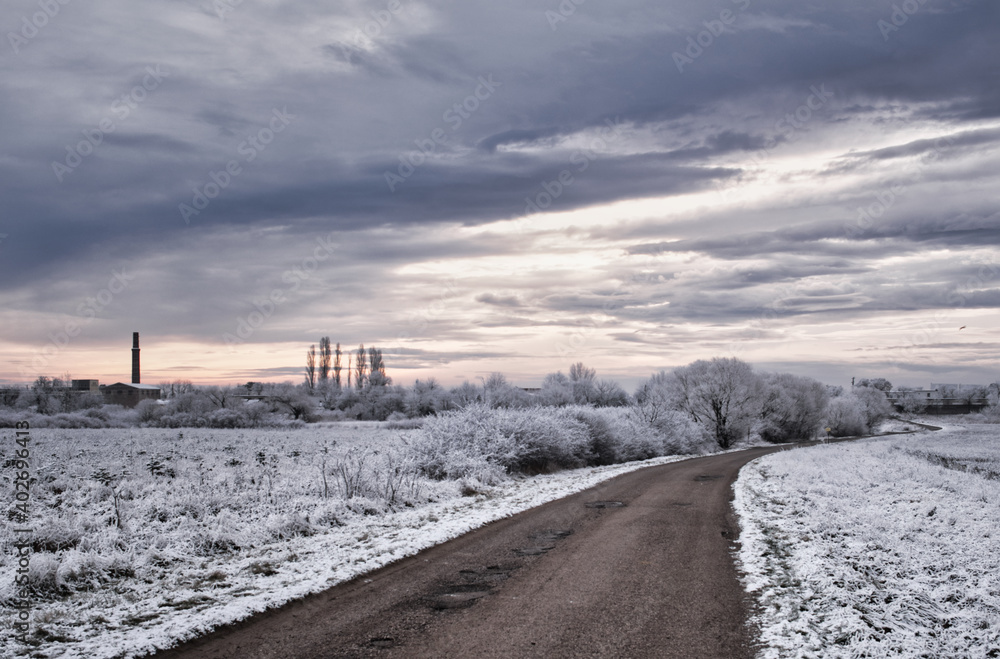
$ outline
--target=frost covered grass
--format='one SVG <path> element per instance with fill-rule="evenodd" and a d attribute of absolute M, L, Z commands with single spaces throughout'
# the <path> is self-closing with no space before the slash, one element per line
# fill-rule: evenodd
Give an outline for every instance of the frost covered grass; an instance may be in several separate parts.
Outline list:
<path fill-rule="evenodd" d="M 543 412 L 472 414 L 481 422 L 475 431 L 461 416 L 428 420 L 428 432 L 373 422 L 323 424 L 295 430 L 171 429 L 33 430 L 32 549 L 30 580 L 33 596 L 31 647 L 13 639 L 13 615 L 0 618 L 0 656 L 65 657 L 136 657 L 352 578 L 498 519 L 589 487 L 624 472 L 681 458 L 676 456 L 602 467 L 604 461 L 642 458 L 699 447 L 625 418 L 623 412 L 580 409 L 559 411 L 542 424 Z M 0 532 L 0 573 L 13 575 L 14 539 L 9 523 Z M 0 583 L 0 605 L 7 606 L 16 598 L 12 578 Z M 589 467 L 525 478 L 516 473 L 587 464 Z M 6 448 L 0 448 L 0 463 L 13 457 Z M 1 475 L 10 491 L 11 469 Z M 17 514 L 11 502 L 6 514 L 13 521 Z"/>
<path fill-rule="evenodd" d="M 1000 482 L 989 477 L 1000 469 L 1000 428 L 993 426 L 950 426 L 941 431 L 823 446 L 769 455 L 745 466 L 736 484 L 735 507 L 742 525 L 740 560 L 747 590 L 754 594 L 759 606 L 755 621 L 760 633 L 760 657 L 1000 657 Z"/>

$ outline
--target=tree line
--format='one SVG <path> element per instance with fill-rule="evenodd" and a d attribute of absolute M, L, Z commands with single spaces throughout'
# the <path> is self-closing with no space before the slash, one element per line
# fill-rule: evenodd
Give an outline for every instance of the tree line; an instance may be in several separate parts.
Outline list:
<path fill-rule="evenodd" d="M 326 388 L 332 386 L 339 390 L 345 386 L 351 389 L 353 376 L 354 388 L 361 390 L 368 386 L 389 386 L 392 380 L 387 376 L 381 350 L 372 346 L 366 350 L 364 344 L 360 344 L 355 353 L 347 352 L 346 379 L 343 361 L 344 353 L 339 342 L 331 349 L 331 339 L 327 336 L 320 339 L 318 352 L 315 344 L 311 345 L 306 354 L 305 384 L 311 392 L 318 388 Z"/>
<path fill-rule="evenodd" d="M 29 387 L 10 391 L 0 402 L 0 427 L 9 427 L 27 415 L 38 415 L 38 427 L 97 427 L 139 425 L 163 426 L 260 427 L 328 420 L 387 420 L 401 422 L 478 406 L 494 409 L 517 409 L 580 406 L 595 408 L 624 408 L 645 423 L 661 426 L 691 424 L 706 433 L 719 447 L 728 448 L 741 439 L 756 436 L 775 443 L 827 436 L 861 435 L 869 431 L 893 411 L 886 394 L 893 386 L 883 378 L 862 380 L 848 390 L 827 386 L 814 379 L 786 373 L 761 372 L 735 357 L 700 360 L 674 370 L 655 373 L 630 394 L 613 380 L 598 378 L 596 370 L 579 362 L 562 371 L 546 374 L 537 390 L 514 386 L 500 371 L 453 387 L 442 386 L 435 378 L 417 379 L 409 388 L 392 384 L 381 350 L 373 346 L 346 351 L 326 337 L 308 348 L 304 382 L 300 384 L 251 382 L 233 387 L 197 386 L 182 380 L 161 384 L 161 401 L 142 401 L 133 411 L 103 404 L 102 396 L 65 392 L 69 378 L 40 378 Z M 997 388 L 992 388 L 984 419 L 1000 419 Z"/>

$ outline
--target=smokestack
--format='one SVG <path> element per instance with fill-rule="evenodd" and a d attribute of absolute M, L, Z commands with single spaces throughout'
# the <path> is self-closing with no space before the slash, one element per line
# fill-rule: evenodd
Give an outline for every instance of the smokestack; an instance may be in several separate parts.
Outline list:
<path fill-rule="evenodd" d="M 140 360 L 139 337 L 139 333 L 134 331 L 133 336 L 132 359 L 132 384 L 140 384 Z"/>

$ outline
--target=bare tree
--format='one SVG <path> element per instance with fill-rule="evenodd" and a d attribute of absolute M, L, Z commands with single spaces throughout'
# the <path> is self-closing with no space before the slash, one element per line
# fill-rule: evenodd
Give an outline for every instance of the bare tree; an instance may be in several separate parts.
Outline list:
<path fill-rule="evenodd" d="M 334 381 L 338 389 L 340 389 L 342 384 L 341 380 L 342 362 L 342 351 L 340 343 L 338 341 L 334 353 L 333 369 L 334 377 Z"/>
<path fill-rule="evenodd" d="M 386 386 L 391 383 L 391 379 L 386 375 L 384 362 L 381 350 L 371 346 L 368 350 L 369 366 L 369 384 L 373 386 Z"/>
<path fill-rule="evenodd" d="M 538 398 L 543 405 L 559 407 L 574 403 L 574 383 L 560 371 L 555 373 L 550 373 L 545 376 L 542 382 L 541 390 L 538 395 Z"/>
<path fill-rule="evenodd" d="M 312 344 L 307 352 L 307 363 L 305 371 L 306 379 L 306 383 L 310 390 L 314 389 L 316 381 L 316 346 Z"/>
<path fill-rule="evenodd" d="M 355 387 L 359 390 L 363 388 L 366 380 L 367 360 L 367 354 L 363 344 L 360 344 L 355 355 L 355 362 L 354 366 L 355 370 Z"/>
<path fill-rule="evenodd" d="M 693 421 L 703 424 L 714 436 L 720 448 L 727 449 L 741 436 L 749 430 L 759 408 L 760 379 L 749 364 L 735 358 L 715 358 L 710 361 L 699 360 L 686 367 L 676 369 L 672 375 L 677 396 L 676 403 L 681 410 L 689 414 Z"/>
<path fill-rule="evenodd" d="M 865 378 L 858 381 L 856 387 L 866 387 L 876 389 L 885 393 L 892 391 L 892 383 L 884 378 L 877 378 L 869 379 Z"/>
<path fill-rule="evenodd" d="M 595 383 L 594 388 L 594 397 L 593 404 L 598 407 L 619 407 L 628 405 L 629 401 L 629 397 L 626 391 L 614 380 L 603 379 Z"/>
<path fill-rule="evenodd" d="M 648 423 L 653 424 L 666 417 L 670 410 L 680 407 L 676 400 L 676 393 L 673 389 L 674 385 L 670 375 L 665 371 L 660 371 L 652 376 L 635 391 L 635 411 L 639 418 Z"/>
<path fill-rule="evenodd" d="M 324 383 L 329 379 L 331 368 L 331 359 L 332 353 L 331 349 L 330 338 L 327 336 L 320 339 L 319 357 L 320 356 L 318 375 L 318 379 L 320 383 Z"/>
<path fill-rule="evenodd" d="M 596 394 L 595 384 L 596 370 L 585 367 L 582 362 L 578 362 L 570 367 L 569 377 L 572 384 L 572 389 L 574 401 L 579 404 L 588 404 L 594 401 Z"/>
<path fill-rule="evenodd" d="M 760 418 L 756 428 L 763 439 L 774 442 L 799 441 L 814 438 L 817 434 L 829 402 L 829 397 L 825 385 L 810 378 L 797 376 L 787 373 L 769 373 L 762 376 L 762 390 L 760 398 Z"/>

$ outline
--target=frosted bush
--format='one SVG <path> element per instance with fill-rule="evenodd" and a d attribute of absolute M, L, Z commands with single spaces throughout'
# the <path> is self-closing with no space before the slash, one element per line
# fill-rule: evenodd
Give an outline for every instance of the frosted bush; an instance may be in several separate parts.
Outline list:
<path fill-rule="evenodd" d="M 243 532 L 244 525 L 231 511 L 226 510 L 217 515 L 197 523 L 194 531 L 190 536 L 189 541 L 193 554 L 200 556 L 209 556 L 233 553 L 253 544 L 248 533 Z"/>
<path fill-rule="evenodd" d="M 586 424 L 574 417 L 570 410 L 547 408 L 492 408 L 479 404 L 428 419 L 423 429 L 423 438 L 414 445 L 417 464 L 430 477 L 456 479 L 471 475 L 485 483 L 495 483 L 499 475 L 515 473 L 537 473 L 554 469 L 583 466 L 591 460 L 590 435 Z"/>
<path fill-rule="evenodd" d="M 210 413 L 207 418 L 208 426 L 215 428 L 242 428 L 250 425 L 249 421 L 246 415 L 239 410 L 224 408 L 220 408 Z"/>
<path fill-rule="evenodd" d="M 296 513 L 281 515 L 270 515 L 267 521 L 267 529 L 270 536 L 275 539 L 284 540 L 301 536 L 310 536 L 315 534 L 316 530 L 313 526 L 303 515 Z"/>
<path fill-rule="evenodd" d="M 850 396 L 841 396 L 831 400 L 827 410 L 827 425 L 830 429 L 831 434 L 836 437 L 841 437 L 863 435 L 867 430 L 864 414 L 857 400 Z"/>
<path fill-rule="evenodd" d="M 56 582 L 61 589 L 78 590 L 94 590 L 110 582 L 134 576 L 134 555 L 117 552 L 109 556 L 75 550 L 69 550 L 61 555 L 57 571 Z"/>
<path fill-rule="evenodd" d="M 671 454 L 705 453 L 711 446 L 711 438 L 682 414 L 669 412 L 660 416 L 653 424 L 627 408 L 594 408 L 586 406 L 567 406 L 559 408 L 494 409 L 483 405 L 471 405 L 463 409 L 427 419 L 421 438 L 413 447 L 417 462 L 425 474 L 437 479 L 457 479 L 472 477 L 485 484 L 494 485 L 507 474 L 532 473 L 590 465 L 604 465 L 644 459 Z"/>
<path fill-rule="evenodd" d="M 32 547 L 35 552 L 56 552 L 76 547 L 80 542 L 84 534 L 84 530 L 79 525 L 57 517 L 50 517 L 38 523 L 32 536 Z"/>
<path fill-rule="evenodd" d="M 44 598 L 53 598 L 63 594 L 65 589 L 59 580 L 58 571 L 61 561 L 52 553 L 36 553 L 31 558 L 28 575 L 28 584 L 35 595 Z"/>

